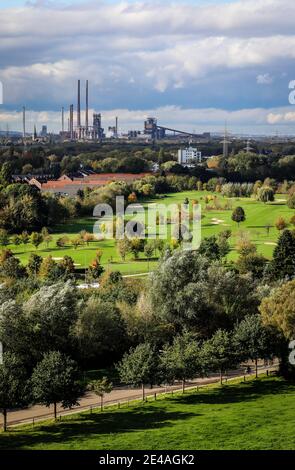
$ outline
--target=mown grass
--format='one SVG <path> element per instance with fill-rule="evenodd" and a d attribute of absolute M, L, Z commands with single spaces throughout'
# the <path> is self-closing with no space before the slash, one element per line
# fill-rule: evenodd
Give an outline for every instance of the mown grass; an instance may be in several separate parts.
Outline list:
<path fill-rule="evenodd" d="M 270 259 L 279 234 L 278 230 L 274 226 L 276 219 L 281 215 L 288 223 L 295 210 L 289 209 L 286 204 L 286 196 L 277 196 L 275 202 L 266 204 L 247 198 L 231 198 L 233 207 L 242 206 L 246 213 L 246 221 L 239 226 L 231 220 L 232 210 L 214 210 L 206 211 L 204 198 L 209 192 L 188 191 L 170 194 L 163 198 L 149 201 L 149 203 L 174 204 L 182 203 L 186 197 L 191 201 L 196 198 L 202 205 L 202 238 L 216 234 L 223 230 L 230 229 L 234 235 L 230 238 L 231 250 L 228 256 L 228 260 L 235 260 L 238 255 L 235 248 L 238 232 L 242 230 L 248 233 L 251 240 L 256 244 L 258 252 Z M 81 230 L 93 231 L 94 218 L 80 218 L 63 225 L 55 227 L 52 241 L 47 248 L 43 243 L 37 250 L 29 243 L 27 247 L 11 245 L 7 246 L 26 264 L 31 253 L 35 252 L 43 257 L 50 255 L 57 259 L 67 255 L 72 257 L 78 268 L 84 269 L 93 260 L 98 249 L 103 250 L 102 263 L 106 269 L 120 271 L 124 274 L 146 273 L 154 268 L 158 262 L 155 258 L 149 262 L 141 253 L 138 260 L 134 260 L 130 254 L 123 263 L 117 251 L 115 242 L 111 240 L 94 241 L 87 246 L 81 246 L 76 249 L 71 245 L 60 248 L 56 248 L 56 240 L 65 234 L 71 239 L 75 238 Z M 219 201 L 224 205 L 227 199 L 218 194 Z M 272 225 L 268 234 L 265 226 Z M 213 223 L 214 218 L 220 220 L 218 224 Z M 147 206 L 147 201 L 143 204 Z"/>
<path fill-rule="evenodd" d="M 195 391 L 191 391 L 171 397 L 119 409 L 107 409 L 103 412 L 86 412 L 65 417 L 58 423 L 46 423 L 34 427 L 30 426 L 17 428 L 5 434 L 0 433 L 0 449 L 33 449 L 50 450 L 57 449 L 64 450 L 77 449 L 134 450 L 223 449 L 245 449 L 278 450 L 295 448 L 294 426 L 295 420 L 295 384 L 276 377 L 269 377 L 242 383 L 220 386 L 212 386 Z"/>

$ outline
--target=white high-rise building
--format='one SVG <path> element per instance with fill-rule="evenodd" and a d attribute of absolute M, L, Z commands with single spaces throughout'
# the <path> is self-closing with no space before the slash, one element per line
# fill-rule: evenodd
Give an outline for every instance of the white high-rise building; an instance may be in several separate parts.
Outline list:
<path fill-rule="evenodd" d="M 202 153 L 196 148 L 194 148 L 190 146 L 190 147 L 183 149 L 179 149 L 178 152 L 178 163 L 185 166 L 189 166 L 193 165 L 197 163 L 201 163 L 202 157 Z"/>

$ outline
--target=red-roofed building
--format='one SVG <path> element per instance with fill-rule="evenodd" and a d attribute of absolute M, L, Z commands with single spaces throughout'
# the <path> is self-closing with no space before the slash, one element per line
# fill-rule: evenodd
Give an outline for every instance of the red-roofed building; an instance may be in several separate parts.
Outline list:
<path fill-rule="evenodd" d="M 59 179 L 42 182 L 36 178 L 32 178 L 29 182 L 29 184 L 34 185 L 43 192 L 59 193 L 73 196 L 77 194 L 77 191 L 88 187 L 90 188 L 94 188 L 103 186 L 113 182 L 123 181 L 129 183 L 147 176 L 151 173 L 130 174 L 132 173 L 103 173 L 101 174 L 92 174 L 85 176 L 71 177 L 67 175 L 62 175 Z"/>

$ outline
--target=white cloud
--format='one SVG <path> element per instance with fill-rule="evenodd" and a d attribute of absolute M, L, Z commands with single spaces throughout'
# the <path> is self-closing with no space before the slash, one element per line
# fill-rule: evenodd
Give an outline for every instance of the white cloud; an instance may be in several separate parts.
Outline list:
<path fill-rule="evenodd" d="M 270 124 L 277 124 L 286 123 L 295 122 L 295 111 L 287 111 L 283 113 L 269 113 L 267 117 L 267 122 Z"/>
<path fill-rule="evenodd" d="M 268 85 L 272 83 L 273 83 L 273 77 L 268 73 L 264 73 L 266 74 L 261 74 L 257 75 L 256 80 L 257 80 L 257 84 L 264 85 Z"/>

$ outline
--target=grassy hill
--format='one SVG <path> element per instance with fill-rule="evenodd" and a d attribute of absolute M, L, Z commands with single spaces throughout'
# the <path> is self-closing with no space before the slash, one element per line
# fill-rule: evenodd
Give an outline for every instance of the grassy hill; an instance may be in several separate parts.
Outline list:
<path fill-rule="evenodd" d="M 50 450 L 54 449 L 139 450 L 144 449 L 153 450 L 244 449 L 295 449 L 294 427 L 295 413 L 295 383 L 290 383 L 275 377 L 271 377 L 223 386 L 210 386 L 199 391 L 191 391 L 171 397 L 123 408 L 119 410 L 109 409 L 103 412 L 87 412 L 65 417 L 58 423 L 46 423 L 33 427 L 28 426 L 16 428 L 6 434 L 0 433 L 0 449 L 35 449 Z"/>

